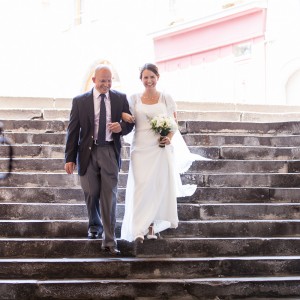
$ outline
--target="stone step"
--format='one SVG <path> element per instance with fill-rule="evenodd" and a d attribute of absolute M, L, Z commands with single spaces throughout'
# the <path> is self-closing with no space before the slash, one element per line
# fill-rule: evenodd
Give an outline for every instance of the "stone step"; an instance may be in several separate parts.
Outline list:
<path fill-rule="evenodd" d="M 199 185 L 197 186 L 223 187 L 225 186 L 230 187 L 298 187 L 300 183 L 300 174 L 293 173 L 281 174 L 262 174 L 264 173 L 256 174 L 230 174 L 226 174 L 210 174 L 206 175 L 202 178 L 200 175 L 197 179 L 194 175 L 194 178 L 193 178 L 187 174 L 183 178 L 183 183 L 185 184 L 193 182 Z M 201 183 L 201 179 L 205 180 L 203 181 Z M 191 180 L 194 179 L 194 181 Z"/>
<path fill-rule="evenodd" d="M 279 160 L 300 159 L 300 147 L 273 147 L 251 146 L 233 146 L 235 147 L 227 146 L 221 147 L 220 148 L 220 158 L 223 159 L 247 160 L 272 160 L 277 159 Z"/>
<path fill-rule="evenodd" d="M 63 170 L 59 173 L 37 173 L 33 172 L 19 173 L 12 172 L 10 176 L 7 179 L 0 181 L 0 186 L 11 186 L 17 187 L 22 186 L 33 187 L 44 186 L 53 187 L 62 186 L 66 185 L 70 187 L 79 187 L 80 185 L 79 179 L 77 175 L 68 175 Z"/>
<path fill-rule="evenodd" d="M 296 276 L 272 276 L 268 277 L 240 277 L 218 278 L 173 279 L 125 279 L 121 280 L 107 279 L 84 279 L 70 280 L 66 279 L 56 280 L 0 280 L 0 291 L 4 299 L 16 300 L 20 299 L 24 300 L 49 299 L 49 294 L 52 299 L 147 299 L 193 300 L 192 299 L 206 300 L 225 299 L 244 299 L 258 295 L 262 298 L 271 296 L 277 298 L 287 299 L 287 297 L 297 297 L 300 293 L 300 277 Z"/>
<path fill-rule="evenodd" d="M 287 187 L 298 187 L 300 184 L 300 174 L 296 173 L 243 173 L 237 174 L 233 173 L 215 174 L 207 174 L 203 175 L 195 173 L 186 173 L 181 175 L 183 184 L 195 184 L 199 187 Z M 57 187 L 61 186 L 78 188 L 80 185 L 79 179 L 77 175 L 68 175 L 62 171 L 58 173 L 42 173 L 44 172 L 36 173 L 24 173 L 26 172 L 18 173 L 12 172 L 8 178 L 0 182 L 0 186 L 3 187 L 7 186 L 14 187 Z M 127 173 L 120 173 L 119 178 L 119 187 L 126 187 L 127 181 Z"/>
<path fill-rule="evenodd" d="M 230 122 L 202 121 L 187 121 L 185 122 L 180 122 L 180 128 L 183 133 L 222 133 L 222 132 L 239 134 L 237 133 L 258 134 L 268 134 L 277 135 L 281 134 L 300 135 L 300 126 L 298 121 L 290 122 L 252 123 L 254 122 Z"/>
<path fill-rule="evenodd" d="M 196 219 L 205 220 L 282 220 L 289 219 L 300 220 L 300 204 L 282 203 L 254 204 L 246 203 L 244 204 L 200 204 L 198 208 L 200 209 L 200 218 L 198 214 L 197 216 L 198 210 L 194 207 L 194 214 L 189 215 L 183 211 L 180 220 L 188 220 L 188 215 L 193 221 L 192 216 Z"/>
<path fill-rule="evenodd" d="M 254 146 L 257 147 L 261 146 L 266 147 L 300 147 L 300 135 L 272 136 L 260 136 L 256 135 L 220 134 L 189 134 L 187 135 L 182 135 L 187 144 L 191 146 L 212 146 L 216 147 L 227 146 L 243 146 L 250 147 Z"/>
<path fill-rule="evenodd" d="M 48 120 L 52 121 L 54 120 L 58 120 L 62 121 L 69 120 L 70 113 L 70 109 L 53 109 L 49 108 L 41 109 L 35 108 L 37 109 L 28 109 L 24 108 L 20 109 L 16 108 L 6 109 L 1 108 L 3 109 L 0 109 L 0 119 L 3 120 Z M 71 108 L 71 104 L 70 102 L 70 106 Z M 186 115 L 185 113 L 184 116 Z"/>
<path fill-rule="evenodd" d="M 11 144 L 14 146 L 15 144 L 19 145 L 21 144 L 25 144 L 26 146 L 31 145 L 39 145 L 44 146 L 42 145 L 60 146 L 65 145 L 66 139 L 66 134 L 64 133 L 55 133 L 51 132 L 45 133 L 23 132 L 15 132 L 11 133 L 9 132 L 5 132 L 5 137 L 10 140 Z"/>
<path fill-rule="evenodd" d="M 255 113 L 247 113 L 231 111 L 226 112 L 210 111 L 200 112 L 196 111 L 178 110 L 177 113 L 177 119 L 181 121 L 191 120 L 208 121 L 249 121 L 253 121 L 257 122 L 269 120 L 272 121 L 285 121 L 300 120 L 300 113 L 273 114 L 273 115 L 265 113 L 260 113 L 259 116 L 255 116 Z M 27 120 L 33 120 L 37 119 L 44 120 L 69 120 L 70 113 L 70 109 L 0 109 L 0 120 L 18 120 L 22 119 Z"/>
<path fill-rule="evenodd" d="M 244 112 L 267 113 L 287 113 L 300 112 L 300 105 L 268 104 L 260 104 L 228 102 L 196 101 L 190 101 L 187 99 L 180 99 L 176 101 L 178 111 L 179 110 L 193 111 L 200 112 L 206 111 L 237 112 Z M 0 110 L 4 109 L 17 110 L 21 108 L 23 110 L 31 110 L 38 109 L 42 111 L 47 110 L 70 110 L 72 103 L 72 98 L 62 98 L 40 97 L 14 97 L 0 96 Z"/>
<path fill-rule="evenodd" d="M 0 118 L 2 121 L 3 122 L 5 120 L 21 120 L 19 119 L 28 120 L 32 120 L 36 118 L 42 118 L 42 110 L 37 108 L 36 109 L 14 108 L 8 109 L 1 108 L 0 111 Z M 58 115 L 58 114 L 59 113 L 55 114 Z"/>
<path fill-rule="evenodd" d="M 285 105 L 279 104 L 275 105 L 265 104 L 240 103 L 230 102 L 210 102 L 212 101 L 207 102 L 187 101 L 187 99 L 182 99 L 182 101 L 176 101 L 178 109 L 181 110 L 193 111 L 200 112 L 204 111 L 239 112 L 269 113 L 272 114 L 280 113 L 282 114 L 287 113 L 300 112 L 300 105 Z"/>
<path fill-rule="evenodd" d="M 300 161 L 290 160 L 213 160 L 209 161 L 198 161 L 194 162 L 188 172 L 198 172 L 199 169 L 202 174 L 219 173 L 226 173 L 237 173 L 235 174 L 244 173 L 298 173 L 300 170 Z"/>
<path fill-rule="evenodd" d="M 178 203 L 178 216 L 181 221 L 198 220 L 286 220 L 284 219 L 296 220 L 300 220 L 300 204 L 284 203 L 251 203 L 239 204 L 235 203 L 209 204 L 188 204 Z M 85 203 L 79 204 L 30 203 L 0 203 L 0 219 L 5 220 L 87 220 L 87 215 Z M 124 215 L 124 204 L 117 204 L 117 218 L 122 219 Z"/>
<path fill-rule="evenodd" d="M 284 203 L 267 203 L 227 204 L 188 204 L 178 203 L 178 216 L 181 221 L 198 220 L 269 220 L 300 219 L 300 204 Z M 87 220 L 87 215 L 85 203 L 78 204 L 30 203 L 0 203 L 0 219 L 5 220 Z M 117 218 L 122 219 L 124 215 L 124 204 L 117 204 Z"/>
<path fill-rule="evenodd" d="M 33 171 L 37 172 L 37 173 L 41 171 L 44 172 L 56 172 L 63 171 L 64 169 L 65 160 L 62 158 L 39 158 L 35 157 L 33 158 L 14 158 L 12 163 L 12 167 L 14 172 L 33 172 Z M 8 163 L 8 159 L 2 158 L 0 158 L 0 172 L 5 172 L 7 169 Z"/>
<path fill-rule="evenodd" d="M 29 120 L 37 119 L 48 120 L 68 120 L 70 113 L 70 109 L 0 109 L 0 120 L 18 120 L 22 119 Z M 240 121 L 242 117 L 244 117 L 250 120 L 250 117 L 254 113 L 248 113 L 244 114 L 240 112 L 209 112 L 211 111 L 205 112 L 190 111 L 182 110 L 177 111 L 177 116 L 178 120 L 213 120 L 217 121 L 221 120 L 228 121 Z M 290 113 L 289 116 L 294 116 L 295 119 L 298 115 L 297 113 L 293 114 Z M 262 115 L 260 119 L 264 116 L 264 121 L 268 114 L 260 114 Z M 286 120 L 290 121 L 294 119 L 291 119 L 282 118 L 278 120 Z M 272 119 L 278 119 L 273 117 Z"/>
<path fill-rule="evenodd" d="M 123 257 L 175 257 L 179 258 L 184 257 L 210 257 L 223 256 L 221 257 L 244 256 L 299 256 L 300 237 L 270 237 L 266 238 L 256 237 L 231 237 L 215 238 L 211 237 L 203 238 L 198 237 L 188 238 L 184 237 L 180 238 L 168 238 L 166 237 L 155 241 L 145 239 L 143 244 L 137 245 L 119 239 L 117 242 Z M 56 238 L 45 237 L 43 238 L 0 238 L 0 254 L 1 258 L 63 258 L 67 257 L 72 258 L 98 258 L 107 256 L 100 250 L 101 244 L 101 240 L 89 240 L 85 238 L 73 238 L 65 237 L 60 239 Z"/>
<path fill-rule="evenodd" d="M 59 145 L 53 145 L 39 144 L 41 145 L 35 144 L 13 144 L 13 152 L 14 158 L 21 158 L 19 157 L 28 158 L 32 157 L 45 158 L 64 158 L 64 156 L 65 146 Z M 0 145 L 0 158 L 4 158 L 9 156 L 8 146 L 4 145 Z"/>
<path fill-rule="evenodd" d="M 264 187 L 198 187 L 193 195 L 189 197 L 180 197 L 177 199 L 178 203 L 245 203 L 270 203 L 274 202 L 279 203 L 300 203 L 300 188 L 284 188 L 276 187 L 272 188 Z M 58 187 L 1 187 L 0 192 L 0 202 L 12 202 L 12 200 L 16 203 L 41 203 L 84 203 L 84 198 L 83 193 L 80 187 L 78 185 L 76 188 Z M 125 194 L 125 188 L 120 187 L 118 190 L 118 202 L 124 202 Z"/>
<path fill-rule="evenodd" d="M 258 237 L 214 237 L 170 238 L 164 237 L 163 239 L 159 239 L 154 242 L 147 240 L 145 240 L 143 244 L 137 246 L 132 250 L 133 255 L 137 257 L 210 257 L 222 256 L 224 257 L 241 256 L 290 256 L 294 255 L 299 257 L 300 237 L 270 237 L 266 238 Z M 124 247 L 123 240 L 117 241 L 121 249 Z M 12 245 L 13 249 L 17 249 L 17 240 Z M 38 250 L 33 253 L 34 257 L 39 257 Z M 18 251 L 13 251 L 16 253 L 16 257 L 18 257 Z M 3 257 L 8 257 L 9 253 L 9 252 Z M 29 247 L 26 243 L 23 247 Z M 5 244 L 10 244 L 11 240 Z M 124 251 L 129 251 L 125 247 Z M 60 257 L 64 254 L 62 253 Z"/>
<path fill-rule="evenodd" d="M 228 160 L 220 159 L 222 160 L 195 161 L 189 169 L 189 173 L 198 173 L 205 174 L 232 173 L 296 173 L 300 171 L 300 161 L 278 160 Z M 62 158 L 39 158 L 35 157 L 33 158 L 14 158 L 12 166 L 14 172 L 31 172 L 35 171 L 36 173 L 40 172 L 64 172 L 64 168 L 65 160 Z M 0 158 L 0 172 L 5 172 L 8 167 L 8 159 L 4 158 Z M 129 159 L 123 159 L 120 172 L 127 173 L 129 168 Z"/>
<path fill-rule="evenodd" d="M 3 220 L 87 220 L 87 212 L 85 203 L 60 204 L 52 203 L 43 203 L 40 202 L 36 203 L 0 203 L 0 219 Z M 117 214 L 118 218 L 122 218 L 124 214 L 124 204 L 117 204 Z"/>
<path fill-rule="evenodd" d="M 255 112 L 231 111 L 199 111 L 177 110 L 177 119 L 180 120 L 206 121 L 214 121 L 218 122 L 222 121 L 241 122 L 258 122 L 262 123 L 269 122 L 277 122 L 300 121 L 300 112 L 281 113 Z"/>
<path fill-rule="evenodd" d="M 243 122 L 227 122 L 222 121 L 218 122 L 214 121 L 179 121 L 179 127 L 182 133 L 214 133 L 221 132 L 261 134 L 287 134 L 300 135 L 300 126 L 298 121 L 286 122 L 273 122 L 265 123 Z M 56 120 L 28 120 L 2 120 L 4 130 L 9 132 L 10 131 L 33 132 L 31 131 L 44 132 L 57 132 L 66 131 L 68 125 L 68 121 Z"/>
<path fill-rule="evenodd" d="M 286 220 L 223 220 L 201 221 L 181 221 L 177 229 L 169 229 L 164 232 L 164 237 L 181 237 L 185 236 L 188 237 L 280 237 L 299 236 L 300 220 L 290 220 L 284 219 Z"/>
<path fill-rule="evenodd" d="M 221 186 L 219 187 L 198 187 L 194 194 L 190 197 L 186 197 L 178 198 L 178 202 L 193 203 L 261 203 L 267 203 L 271 202 L 279 203 L 283 202 L 300 203 L 300 189 L 297 187 L 288 188 L 280 187 L 231 187 Z"/>
<path fill-rule="evenodd" d="M 290 147 L 292 148 L 300 146 L 300 135 L 270 136 L 272 135 L 243 135 L 223 133 L 221 134 L 190 134 L 182 135 L 187 144 L 191 147 L 199 146 L 200 147 L 214 147 L 235 146 L 260 147 L 258 146 L 269 147 Z M 8 138 L 13 145 L 26 144 L 26 146 L 31 145 L 51 145 L 60 146 L 65 145 L 66 139 L 66 133 L 51 133 L 53 132 L 46 133 L 24 132 L 6 132 L 4 137 Z"/>
<path fill-rule="evenodd" d="M 283 113 L 275 112 L 259 112 L 237 111 L 232 110 L 226 111 L 211 110 L 203 111 L 187 110 L 183 108 L 177 110 L 177 119 L 181 121 L 182 120 L 214 121 L 253 122 L 275 122 L 296 121 L 300 121 L 300 112 L 287 112 Z M 14 108 L 16 109 L 0 109 L 0 120 L 16 120 L 25 119 L 32 120 L 36 119 L 51 120 L 69 120 L 70 109 L 20 109 Z"/>
<path fill-rule="evenodd" d="M 26 109 L 67 109 L 65 108 L 70 109 L 72 103 L 72 99 L 70 98 L 61 98 L 39 97 L 13 97 L 1 96 L 0 99 L 0 106 L 1 110 L 4 109 L 21 109 L 19 108 Z"/>
<path fill-rule="evenodd" d="M 15 259 L 0 259 L 0 279 L 12 280 L 55 279 L 53 280 L 69 278 L 69 280 L 90 278 L 91 279 L 155 279 L 188 279 L 233 277 L 266 276 L 284 276 L 288 273 L 290 277 L 299 275 L 300 263 L 300 256 L 279 256 L 275 257 L 267 256 L 252 256 L 250 257 L 232 257 L 228 258 L 220 257 L 194 258 L 120 258 L 116 259 L 94 258 L 65 258 Z"/>
<path fill-rule="evenodd" d="M 88 240 L 86 210 L 78 177 L 65 174 L 63 170 L 67 120 L 62 118 L 54 121 L 41 119 L 47 115 L 31 116 L 32 120 L 8 120 L 5 124 L 5 136 L 11 138 L 19 157 L 15 157 L 13 174 L 8 180 L 0 182 L 0 223 L 0 279 L 0 299 L 39 299 L 43 298 L 70 299 L 152 299 L 235 299 L 258 296 L 263 297 L 292 297 L 299 294 L 299 265 L 300 227 L 299 166 L 300 122 L 273 122 L 268 124 L 253 122 L 249 113 L 249 122 L 240 122 L 246 115 L 234 113 L 240 120 L 233 122 L 203 121 L 209 114 L 198 115 L 187 112 L 191 119 L 201 117 L 202 121 L 180 121 L 180 129 L 192 152 L 208 157 L 214 160 L 195 162 L 189 172 L 181 176 L 184 183 L 194 183 L 199 185 L 194 196 L 178 198 L 178 209 L 180 221 L 178 229 L 167 229 L 157 241 L 146 241 L 138 245 L 117 240 L 124 257 L 116 258 L 106 257 L 100 250 L 101 240 Z M 121 222 L 124 211 L 124 198 L 128 167 L 129 149 L 125 143 L 122 151 L 123 163 L 119 186 L 117 236 L 120 237 Z M 0 171 L 5 169 L 5 147 L 0 147 Z M 229 112 L 224 118 L 234 115 Z"/>
<path fill-rule="evenodd" d="M 189 148 L 192 153 L 195 153 L 211 159 L 249 160 L 300 160 L 300 147 L 286 147 L 242 146 L 209 146 L 205 147 L 199 146 L 190 146 Z M 28 157 L 53 158 L 64 158 L 65 145 L 29 144 L 13 144 L 14 158 L 21 157 L 25 158 Z M 9 155 L 8 146 L 4 145 L 0 145 L 0 157 L 4 158 Z M 130 150 L 129 146 L 124 145 L 122 149 L 122 158 L 125 159 L 129 158 L 129 154 Z"/>
<path fill-rule="evenodd" d="M 17 119 L 19 120 L 4 120 L 2 121 L 5 134 L 7 132 L 33 132 L 40 133 L 44 132 L 45 133 L 66 132 L 68 125 L 68 121 L 54 120 L 43 120 L 39 119 L 35 120 Z"/>
<path fill-rule="evenodd" d="M 187 237 L 279 237 L 300 236 L 300 220 L 285 220 L 236 220 L 190 221 L 180 221 L 178 228 L 165 230 L 162 237 L 174 237 L 178 238 Z M 84 238 L 87 234 L 88 222 L 85 220 L 0 220 L 0 237 L 13 238 L 19 237 L 26 238 L 61 238 L 65 237 L 74 238 Z M 118 220 L 116 227 L 116 234 L 118 238 L 120 235 L 121 220 Z"/>
<path fill-rule="evenodd" d="M 293 161 L 281 160 L 226 160 L 222 159 L 220 160 L 198 161 L 193 162 L 192 166 L 188 170 L 189 173 L 214 174 L 223 173 L 233 173 L 238 175 L 240 173 L 291 173 L 291 169 L 293 172 L 297 172 L 298 165 L 299 164 Z"/>
<path fill-rule="evenodd" d="M 17 158 L 21 157 L 26 158 L 34 157 L 45 158 L 64 158 L 65 145 L 58 145 L 36 144 L 14 144 L 13 147 L 14 157 Z M 218 159 L 220 156 L 219 151 L 220 153 L 220 147 L 206 147 L 196 146 L 194 147 L 189 147 L 190 151 L 193 153 L 199 154 L 205 157 L 212 159 Z M 130 156 L 130 147 L 124 144 L 121 150 L 121 155 L 123 159 L 128 159 Z M 5 145 L 0 145 L 0 157 L 4 158 L 9 156 L 9 146 Z M 288 159 L 290 151 L 286 149 L 286 159 Z M 294 153 L 294 155 L 290 157 L 294 159 L 296 157 Z"/>
<path fill-rule="evenodd" d="M 42 202 L 57 203 L 76 203 L 84 201 L 84 196 L 82 191 L 80 187 L 73 188 L 59 187 L 1 187 L 0 192 L 0 201 L 9 202 L 13 201 L 21 203 L 31 202 L 38 203 Z M 119 190 L 119 201 L 124 198 L 125 193 L 124 188 Z"/>

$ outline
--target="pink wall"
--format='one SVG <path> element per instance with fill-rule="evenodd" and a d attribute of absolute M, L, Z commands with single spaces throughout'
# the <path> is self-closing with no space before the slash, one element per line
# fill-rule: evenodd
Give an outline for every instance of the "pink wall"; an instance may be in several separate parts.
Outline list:
<path fill-rule="evenodd" d="M 191 27 L 168 33 L 162 35 L 154 38 L 154 45 L 156 62 L 159 66 L 161 71 L 170 71 L 178 68 L 183 68 L 203 62 L 213 61 L 220 57 L 224 57 L 232 54 L 232 45 L 251 40 L 255 43 L 261 41 L 264 37 L 266 22 L 266 8 L 252 8 L 247 10 Z"/>

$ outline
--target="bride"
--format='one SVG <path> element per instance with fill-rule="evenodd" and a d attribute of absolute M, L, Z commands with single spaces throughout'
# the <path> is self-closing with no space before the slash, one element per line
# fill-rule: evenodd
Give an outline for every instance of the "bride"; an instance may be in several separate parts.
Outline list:
<path fill-rule="evenodd" d="M 122 119 L 127 122 L 135 122 L 135 127 L 133 133 L 132 141 L 128 140 L 129 136 L 124 136 L 125 141 L 131 143 L 130 160 L 125 200 L 125 212 L 121 230 L 121 238 L 130 242 L 135 241 L 142 243 L 145 237 L 149 239 L 157 239 L 157 234 L 162 231 L 168 228 L 178 228 L 177 197 L 188 196 L 192 195 L 196 189 L 197 185 L 182 185 L 180 174 L 188 170 L 194 160 L 206 160 L 206 158 L 191 153 L 185 143 L 178 129 L 171 131 L 164 137 L 160 139 L 160 135 L 153 130 L 150 121 L 157 116 L 168 116 L 176 121 L 176 104 L 170 95 L 157 91 L 156 86 L 160 75 L 156 65 L 148 63 L 143 66 L 140 72 L 140 78 L 145 88 L 143 93 L 138 93 L 131 96 L 129 103 L 132 116 L 128 114 L 123 114 Z"/>

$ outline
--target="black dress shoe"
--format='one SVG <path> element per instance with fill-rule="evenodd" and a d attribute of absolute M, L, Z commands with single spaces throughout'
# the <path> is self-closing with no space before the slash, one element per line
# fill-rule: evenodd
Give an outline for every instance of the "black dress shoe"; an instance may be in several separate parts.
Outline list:
<path fill-rule="evenodd" d="M 97 239 L 99 236 L 100 235 L 96 232 L 88 232 L 88 239 Z"/>
<path fill-rule="evenodd" d="M 122 253 L 116 248 L 118 247 L 112 246 L 105 246 L 107 247 L 102 247 L 102 250 L 107 253 L 113 255 L 119 255 Z"/>

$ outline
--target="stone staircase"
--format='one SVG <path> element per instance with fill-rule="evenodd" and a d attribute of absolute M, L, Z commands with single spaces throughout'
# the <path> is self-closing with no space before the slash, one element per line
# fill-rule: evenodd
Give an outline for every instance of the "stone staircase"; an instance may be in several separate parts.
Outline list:
<path fill-rule="evenodd" d="M 197 161 L 182 177 L 184 183 L 195 183 L 199 186 L 193 196 L 178 199 L 180 226 L 175 230 L 168 230 L 163 233 L 163 238 L 155 241 L 146 240 L 140 245 L 119 240 L 118 245 L 124 256 L 117 258 L 107 256 L 100 251 L 101 242 L 97 240 L 86 240 L 87 216 L 82 192 L 76 175 L 68 175 L 63 172 L 65 132 L 67 125 L 66 112 L 50 109 L 51 113 L 37 109 L 7 109 L 2 118 L 5 136 L 13 142 L 15 155 L 12 175 L 0 183 L 0 299 L 135 299 L 139 300 L 152 299 L 190 300 L 195 299 L 216 300 L 227 299 L 300 299 L 300 129 L 298 121 L 260 122 L 227 119 L 230 113 L 224 115 L 225 119 L 217 121 L 199 119 L 199 114 L 192 111 L 180 111 L 180 129 L 192 152 L 211 158 L 211 161 Z M 124 144 L 122 169 L 120 174 L 117 233 L 119 237 L 123 213 L 129 152 L 128 147 Z M 7 165 L 7 146 L 0 145 L 0 171 L 4 172 Z M 232 112 L 232 116 L 245 116 L 245 112 Z"/>

